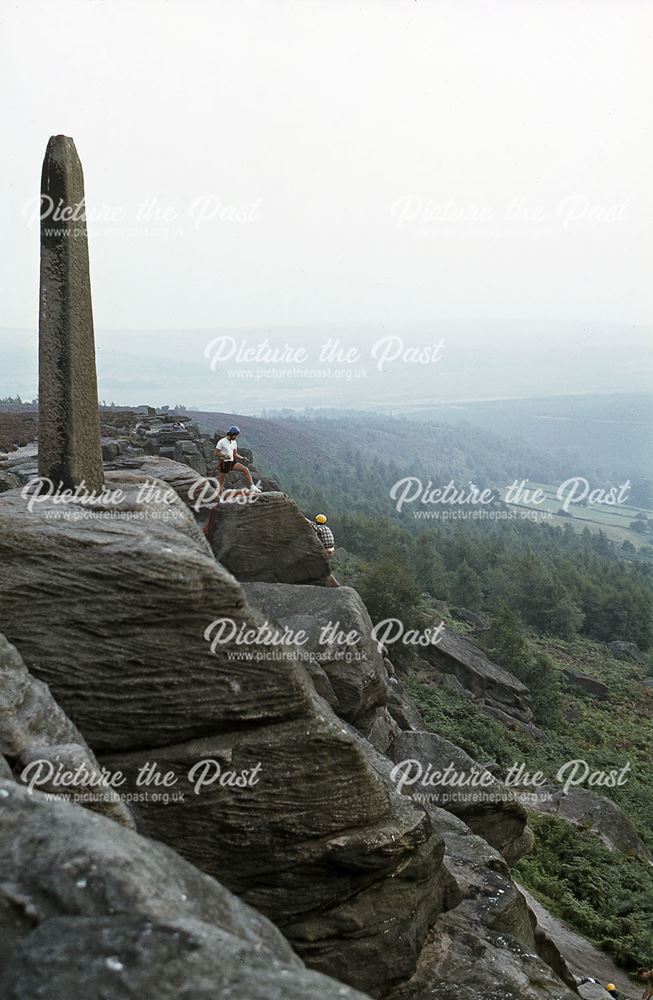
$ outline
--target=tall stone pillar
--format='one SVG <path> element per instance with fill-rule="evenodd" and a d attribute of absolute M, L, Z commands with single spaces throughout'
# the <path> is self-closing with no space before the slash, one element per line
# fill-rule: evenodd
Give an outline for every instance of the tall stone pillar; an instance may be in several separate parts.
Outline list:
<path fill-rule="evenodd" d="M 88 490 L 101 490 L 103 479 L 94 336 L 90 283 L 83 172 L 73 139 L 58 134 L 49 139 L 43 163 L 41 185 L 41 239 L 39 341 L 39 474 L 66 488 L 74 488 L 84 482 Z"/>

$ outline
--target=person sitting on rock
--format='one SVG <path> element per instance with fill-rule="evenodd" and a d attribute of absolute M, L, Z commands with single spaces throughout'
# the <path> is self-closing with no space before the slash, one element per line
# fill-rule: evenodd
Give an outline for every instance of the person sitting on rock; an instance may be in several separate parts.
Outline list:
<path fill-rule="evenodd" d="M 333 533 L 330 528 L 326 526 L 327 518 L 325 514 L 316 514 L 315 521 L 310 522 L 317 534 L 324 547 L 326 555 L 330 559 L 333 555 L 335 551 L 335 539 Z"/>
<path fill-rule="evenodd" d="M 226 475 L 232 471 L 238 471 L 245 475 L 249 489 L 254 492 L 261 492 L 260 487 L 254 483 L 249 469 L 238 460 L 244 457 L 237 452 L 237 438 L 241 431 L 237 426 L 232 425 L 225 436 L 218 441 L 215 448 L 214 456 L 218 464 L 218 473 L 220 492 L 222 493 Z"/>
<path fill-rule="evenodd" d="M 606 986 L 606 990 L 614 1000 L 628 1000 L 622 993 L 618 991 L 616 985 L 612 983 L 608 983 Z"/>

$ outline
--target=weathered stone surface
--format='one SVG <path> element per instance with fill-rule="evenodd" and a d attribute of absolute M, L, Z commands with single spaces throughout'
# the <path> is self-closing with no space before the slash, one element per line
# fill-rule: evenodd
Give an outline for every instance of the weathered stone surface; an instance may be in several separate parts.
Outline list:
<path fill-rule="evenodd" d="M 119 454 L 121 450 L 121 446 L 119 442 L 113 439 L 103 437 L 101 440 L 101 450 L 103 462 L 109 462 L 115 459 Z"/>
<path fill-rule="evenodd" d="M 578 986 L 578 992 L 582 999 L 583 1000 L 612 1000 L 612 994 L 608 993 L 600 983 L 596 982 L 586 982 Z"/>
<path fill-rule="evenodd" d="M 653 863 L 653 856 L 637 833 L 633 825 L 616 803 L 588 789 L 580 787 L 571 788 L 566 792 L 560 786 L 543 786 L 534 794 L 516 792 L 521 802 L 530 810 L 555 816 L 583 829 L 596 834 L 610 851 L 622 853 L 628 856 L 637 857 L 645 863 Z"/>
<path fill-rule="evenodd" d="M 66 716 L 51 694 L 47 685 L 31 676 L 16 648 L 0 634 L 0 752 L 16 762 L 16 773 L 20 776 L 24 767 L 37 760 L 50 761 L 55 767 L 59 762 L 68 770 L 75 771 L 79 766 L 97 781 L 100 776 L 99 765 L 79 731 Z M 95 787 L 93 799 L 86 803 L 89 808 L 102 813 L 130 828 L 135 826 L 130 810 L 118 797 L 117 793 L 103 782 Z M 66 797 L 74 791 L 50 784 L 39 786 Z"/>
<path fill-rule="evenodd" d="M 183 462 L 200 474 L 205 476 L 207 471 L 207 464 L 203 453 L 194 441 L 177 441 L 174 448 L 174 459 L 181 463 Z"/>
<path fill-rule="evenodd" d="M 20 484 L 18 477 L 8 472 L 4 472 L 0 471 L 0 493 L 13 489 L 18 488 Z"/>
<path fill-rule="evenodd" d="M 104 997 L 110 1000 L 136 997 L 154 1000 L 229 996 L 237 1000 L 344 998 L 362 1000 L 362 995 L 303 968 L 280 933 L 267 920 L 167 848 L 67 803 L 53 802 L 9 782 L 0 782 L 0 924 L 2 931 L 0 994 L 9 1000 L 69 1000 L 73 997 Z"/>
<path fill-rule="evenodd" d="M 294 501 L 283 493 L 263 493 L 247 504 L 218 505 L 213 521 L 212 547 L 216 558 L 242 582 L 324 583 L 330 573 L 329 562 L 315 532 L 304 518 Z"/>
<path fill-rule="evenodd" d="M 38 446 L 36 442 L 17 448 L 13 452 L 0 453 L 0 467 L 4 474 L 8 474 L 16 478 L 21 486 L 28 479 L 38 475 Z"/>
<path fill-rule="evenodd" d="M 136 824 L 128 805 L 120 799 L 118 792 L 106 781 L 94 756 L 85 744 L 72 743 L 43 747 L 36 746 L 24 751 L 16 768 L 16 777 L 21 783 L 28 784 L 33 774 L 39 774 L 38 789 L 42 792 L 48 792 L 61 798 L 72 801 L 109 818 L 130 829 L 136 829 Z M 70 775 L 81 775 L 78 787 L 62 787 L 56 776 L 61 772 Z"/>
<path fill-rule="evenodd" d="M 591 1000 L 609 996 L 600 984 L 614 983 L 622 995 L 630 1000 L 640 1000 L 641 990 L 630 981 L 625 971 L 617 966 L 608 954 L 600 950 L 587 939 L 578 934 L 571 926 L 555 917 L 544 908 L 523 886 L 518 885 L 527 902 L 536 931 L 536 940 L 539 952 L 567 983 L 570 976 L 578 983 L 578 991 L 581 997 Z M 589 978 L 597 982 L 582 983 Z M 541 951 L 543 935 L 546 940 Z M 564 967 L 558 972 L 560 962 Z"/>
<path fill-rule="evenodd" d="M 238 583 L 212 556 L 199 527 L 176 496 L 170 504 L 138 502 L 141 481 L 123 472 L 106 479 L 111 488 L 122 488 L 126 498 L 116 509 L 125 516 L 106 520 L 88 511 L 78 520 L 61 519 L 65 511 L 49 500 L 29 511 L 23 497 L 14 493 L 0 495 L 0 618 L 9 641 L 17 642 L 31 673 L 48 684 L 61 707 L 79 727 L 94 750 L 165 745 L 256 720 L 261 721 L 299 716 L 305 712 L 310 693 L 301 664 L 243 661 L 232 655 L 246 648 L 227 642 L 214 656 L 203 634 L 215 619 L 228 615 L 238 626 L 260 624 L 263 618 L 248 609 Z"/>
<path fill-rule="evenodd" d="M 245 583 L 243 589 L 250 604 L 256 607 L 270 620 L 297 635 L 301 632 L 306 641 L 296 649 L 301 657 L 317 662 L 327 675 L 338 700 L 337 712 L 343 718 L 354 722 L 378 706 L 385 706 L 388 698 L 388 678 L 381 651 L 371 636 L 372 624 L 364 604 L 358 593 L 350 587 L 330 588 L 307 586 L 299 587 L 287 584 Z"/>
<path fill-rule="evenodd" d="M 0 634 L 0 752 L 15 759 L 34 745 L 45 747 L 60 743 L 82 742 L 83 738 L 53 698 L 47 686 L 30 675 L 17 649 Z"/>
<path fill-rule="evenodd" d="M 460 819 L 430 804 L 428 810 L 433 827 L 444 840 L 446 881 L 445 912 L 437 918 L 420 955 L 416 972 L 408 982 L 399 986 L 389 994 L 389 1000 L 536 1000 L 571 1000 L 576 994 L 570 991 L 537 953 L 537 943 L 529 910 L 523 897 L 511 879 L 504 859 L 480 837 L 474 834 Z"/>
<path fill-rule="evenodd" d="M 121 454 L 107 464 L 106 468 L 111 471 L 125 470 L 145 478 L 161 480 L 171 487 L 185 504 L 189 505 L 194 502 L 189 497 L 189 490 L 196 489 L 200 492 L 204 478 L 198 472 L 186 465 L 165 457 L 158 456 L 131 456 L 127 454 Z"/>
<path fill-rule="evenodd" d="M 386 707 L 382 706 L 373 709 L 365 715 L 356 719 L 356 727 L 374 747 L 378 752 L 385 753 L 392 742 L 402 731 Z"/>
<path fill-rule="evenodd" d="M 39 337 L 39 474 L 66 488 L 74 487 L 84 482 L 88 490 L 100 490 L 103 480 L 94 339 L 82 168 L 72 139 L 62 135 L 50 137 L 44 159 L 41 182 L 41 200 L 58 207 L 60 216 L 68 208 L 71 218 L 54 221 L 50 212 L 42 212 Z"/>
<path fill-rule="evenodd" d="M 513 862 L 529 843 L 522 840 L 527 820 L 526 810 L 506 787 L 461 749 L 433 732 L 401 732 L 389 747 L 388 755 L 395 763 L 412 762 L 405 772 L 416 779 L 412 784 L 405 784 L 402 790 L 407 794 L 416 795 L 462 818 L 471 829 Z M 434 775 L 431 785 L 429 775 Z M 450 777 L 445 777 L 448 768 Z"/>
<path fill-rule="evenodd" d="M 603 701 L 608 699 L 610 694 L 608 686 L 597 679 L 586 674 L 568 669 L 563 669 L 563 675 L 567 685 L 583 692 L 598 700 Z"/>
<path fill-rule="evenodd" d="M 388 970 L 370 958 L 383 940 L 394 980 L 410 974 L 418 948 L 436 911 L 440 858 L 424 812 L 396 795 L 387 781 L 372 771 L 362 739 L 359 743 L 352 729 L 318 714 L 310 718 L 232 733 L 156 750 L 156 759 L 161 772 L 172 771 L 179 779 L 175 788 L 186 794 L 184 803 L 138 802 L 135 807 L 143 831 L 169 844 L 277 923 L 309 965 L 372 992 L 379 989 Z M 216 759 L 224 771 L 251 775 L 260 764 L 258 782 L 245 789 L 214 784 L 195 795 L 187 779 L 188 772 L 198 761 Z M 135 789 L 136 774 L 152 755 L 151 751 L 102 757 L 103 765 L 128 777 L 128 789 Z"/>
<path fill-rule="evenodd" d="M 197 524 L 176 495 L 169 504 L 138 502 L 139 478 L 125 471 L 108 474 L 107 484 L 125 489 L 120 511 L 134 516 L 105 520 L 96 513 L 75 521 L 61 519 L 52 500 L 37 505 L 31 513 L 19 493 L 0 496 L 0 612 L 8 637 L 21 636 L 21 650 L 30 669 L 50 685 L 59 702 L 113 771 L 123 765 L 132 791 L 139 765 L 150 760 L 185 777 L 187 802 L 137 803 L 145 831 L 175 846 L 273 917 L 312 966 L 374 993 L 411 974 L 419 949 L 437 909 L 440 860 L 426 814 L 377 775 L 361 748 L 365 741 L 347 728 L 318 697 L 302 666 L 283 650 L 263 651 L 254 643 L 229 641 L 212 653 L 203 633 L 219 617 L 253 628 L 264 622 L 263 615 L 247 605 L 238 582 L 214 559 Z M 212 785 L 197 796 L 188 786 L 188 769 L 208 757 L 239 770 L 261 761 L 262 778 L 251 790 Z"/>
<path fill-rule="evenodd" d="M 532 721 L 532 716 L 528 688 L 514 676 L 489 660 L 480 648 L 470 641 L 445 628 L 442 633 L 442 637 L 437 644 L 425 647 L 421 651 L 422 658 L 438 671 L 445 674 L 453 674 L 463 686 L 477 698 L 526 723 Z"/>
<path fill-rule="evenodd" d="M 232 1000 L 313 1000 L 318 997 L 328 1000 L 365 1000 L 364 995 L 320 974 L 301 968 L 289 967 L 220 929 L 195 920 L 152 921 L 133 918 L 87 918 L 65 917 L 50 920 L 22 942 L 0 983 L 4 1000 L 70 1000 L 83 997 L 122 1000 L 133 998 L 140 1000 L 216 1000 L 225 996 Z"/>

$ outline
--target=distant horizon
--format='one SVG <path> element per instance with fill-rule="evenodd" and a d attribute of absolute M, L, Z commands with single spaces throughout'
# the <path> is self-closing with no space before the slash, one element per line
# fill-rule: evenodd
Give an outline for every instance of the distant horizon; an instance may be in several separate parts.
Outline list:
<path fill-rule="evenodd" d="M 641 324 L 546 321 L 441 320 L 431 323 L 276 326 L 110 330 L 97 326 L 95 333 L 99 396 L 120 405 L 132 405 L 133 399 L 170 399 L 200 408 L 255 413 L 268 409 L 317 407 L 367 409 L 413 407 L 452 406 L 487 401 L 647 392 L 653 384 L 650 346 L 653 326 Z M 37 394 L 38 345 L 36 329 L 1 327 L 0 332 L 0 397 L 17 396 L 32 400 Z M 301 363 L 283 360 L 303 351 Z M 379 344 L 388 356 L 388 361 L 379 355 Z"/>

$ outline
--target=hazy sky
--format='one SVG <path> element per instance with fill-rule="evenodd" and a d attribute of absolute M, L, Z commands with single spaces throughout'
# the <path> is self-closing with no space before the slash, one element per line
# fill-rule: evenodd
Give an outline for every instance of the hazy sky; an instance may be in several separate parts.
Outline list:
<path fill-rule="evenodd" d="M 96 328 L 104 329 L 189 329 L 263 325 L 435 322 L 451 317 L 648 323 L 653 315 L 652 251 L 653 169 L 650 102 L 653 89 L 653 3 L 634 0 L 357 1 L 353 0 L 233 0 L 58 0 L 57 4 L 6 0 L 0 7 L 2 113 L 0 327 L 35 328 L 38 308 L 38 227 L 32 218 L 46 139 L 59 131 L 74 137 L 85 169 Z M 167 221 L 147 217 L 148 207 L 169 213 Z M 119 221 L 92 217 L 112 213 Z"/>

